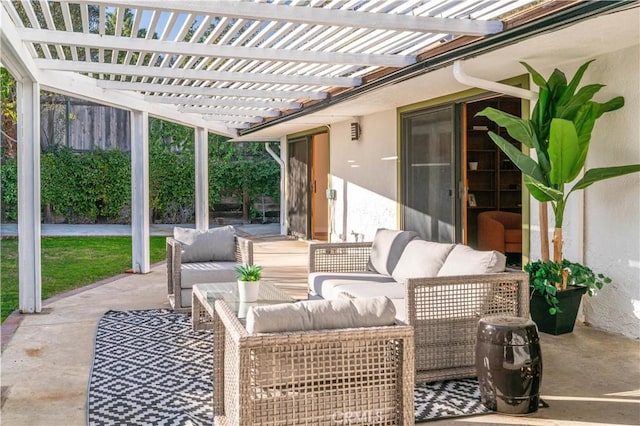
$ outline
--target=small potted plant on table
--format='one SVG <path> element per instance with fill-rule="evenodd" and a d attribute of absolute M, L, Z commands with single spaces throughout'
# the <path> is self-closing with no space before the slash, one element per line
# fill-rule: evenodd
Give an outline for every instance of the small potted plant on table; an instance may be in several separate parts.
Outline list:
<path fill-rule="evenodd" d="M 241 302 L 254 302 L 258 299 L 259 287 L 261 276 L 262 266 L 254 265 L 238 265 L 234 268 L 237 273 L 239 296 Z"/>

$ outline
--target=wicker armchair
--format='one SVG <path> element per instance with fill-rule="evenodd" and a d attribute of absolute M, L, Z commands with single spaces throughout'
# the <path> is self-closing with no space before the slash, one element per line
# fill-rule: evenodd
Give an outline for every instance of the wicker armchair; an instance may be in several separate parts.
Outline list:
<path fill-rule="evenodd" d="M 529 301 L 528 274 L 520 272 L 504 272 L 506 273 L 426 278 L 412 278 L 405 281 L 404 315 L 405 321 L 415 329 L 415 381 L 423 382 L 475 376 L 475 349 L 477 325 L 480 318 L 490 315 L 505 315 L 529 318 Z M 309 249 L 309 272 L 358 272 L 367 270 L 371 242 L 352 243 L 313 243 Z"/>
<path fill-rule="evenodd" d="M 242 425 L 265 424 L 311 424 L 324 425 L 347 424 L 374 424 L 397 425 L 414 423 L 413 331 L 411 327 L 403 325 L 394 326 L 279 333 L 249 334 L 224 301 L 216 301 L 214 320 L 214 412 L 216 424 Z"/>
<path fill-rule="evenodd" d="M 182 278 L 184 268 L 201 268 L 205 270 L 210 266 L 214 271 L 222 262 L 209 262 L 185 264 L 182 263 L 182 244 L 177 240 L 169 236 L 166 240 L 167 282 L 168 297 L 171 307 L 178 312 L 189 312 L 191 308 L 191 293 L 190 285 L 183 285 Z M 236 262 L 240 264 L 253 264 L 253 241 L 235 235 L 235 254 Z M 221 282 L 215 274 L 211 274 L 211 278 L 203 278 L 203 282 Z M 228 275 L 232 278 L 228 278 L 223 281 L 230 281 L 236 276 L 231 268 Z M 218 272 L 217 276 L 221 276 Z"/>

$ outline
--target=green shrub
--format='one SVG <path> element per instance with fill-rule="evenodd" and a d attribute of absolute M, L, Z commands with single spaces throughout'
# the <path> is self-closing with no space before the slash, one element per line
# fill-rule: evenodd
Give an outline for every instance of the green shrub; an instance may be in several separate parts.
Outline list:
<path fill-rule="evenodd" d="M 67 223 L 94 223 L 98 221 L 112 223 L 130 223 L 131 207 L 131 162 L 129 153 L 116 150 L 96 150 L 88 152 L 75 152 L 68 147 L 54 146 L 41 154 L 41 201 L 45 214 L 64 219 Z M 194 134 L 193 129 L 151 118 L 149 132 L 149 201 L 153 222 L 168 223 L 187 223 L 193 221 L 195 216 L 195 173 Z M 226 138 L 216 135 L 209 135 L 209 205 L 211 209 L 223 197 L 233 197 L 245 204 L 245 213 L 248 219 L 252 203 L 264 194 L 278 200 L 280 171 L 278 165 L 265 150 L 262 144 L 241 144 L 228 142 Z M 15 159 L 5 158 L 3 162 L 1 172 L 1 184 L 2 220 L 12 222 L 17 220 L 17 168 Z"/>
<path fill-rule="evenodd" d="M 71 149 L 64 147 L 55 147 L 41 154 L 41 204 L 47 206 L 54 215 L 65 217 L 69 223 L 94 223 L 99 220 L 114 223 L 128 222 L 130 219 L 129 210 L 131 194 L 129 154 L 118 150 L 96 150 L 85 153 L 74 153 Z"/>
<path fill-rule="evenodd" d="M 0 214 L 3 221 L 15 222 L 17 219 L 17 163 L 16 159 L 5 159 L 0 166 Z"/>

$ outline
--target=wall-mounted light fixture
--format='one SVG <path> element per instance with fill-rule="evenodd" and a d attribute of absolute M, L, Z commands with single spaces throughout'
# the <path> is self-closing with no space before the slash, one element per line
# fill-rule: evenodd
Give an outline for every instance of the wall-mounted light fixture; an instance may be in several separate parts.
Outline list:
<path fill-rule="evenodd" d="M 360 139 L 361 131 L 360 122 L 359 117 L 355 117 L 355 121 L 350 123 L 350 127 L 351 139 L 353 141 L 357 141 Z"/>

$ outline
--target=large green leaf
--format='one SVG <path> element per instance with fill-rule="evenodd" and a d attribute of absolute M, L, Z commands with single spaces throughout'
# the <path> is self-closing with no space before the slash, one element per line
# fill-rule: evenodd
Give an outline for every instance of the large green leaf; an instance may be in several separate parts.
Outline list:
<path fill-rule="evenodd" d="M 606 112 L 610 112 L 622 108 L 624 105 L 624 98 L 621 96 L 617 96 L 608 101 L 604 103 L 596 103 L 599 107 L 599 111 L 598 118 Z"/>
<path fill-rule="evenodd" d="M 523 153 L 512 144 L 505 139 L 493 132 L 488 132 L 491 138 L 498 146 L 520 170 L 527 175 L 528 175 L 539 181 L 544 182 L 546 181 L 544 175 L 536 162 L 528 156 Z"/>
<path fill-rule="evenodd" d="M 534 108 L 532 115 L 532 123 L 542 149 L 546 152 L 548 145 L 548 134 L 551 117 L 547 108 L 550 101 L 550 91 L 545 87 L 540 89 L 538 100 Z"/>
<path fill-rule="evenodd" d="M 605 103 L 587 102 L 581 106 L 573 119 L 577 134 L 581 152 L 581 158 L 577 161 L 582 165 L 586 161 L 593 128 L 597 119 L 606 112 L 612 111 L 621 108 L 624 104 L 624 98 L 619 96 L 612 99 Z"/>
<path fill-rule="evenodd" d="M 591 98 L 605 85 L 597 84 L 594 84 L 582 87 L 574 97 L 570 99 L 566 105 L 557 107 L 556 116 L 558 118 L 573 119 L 580 107 L 591 100 Z"/>
<path fill-rule="evenodd" d="M 616 166 L 612 167 L 596 168 L 588 170 L 580 180 L 575 184 L 571 190 L 571 192 L 586 188 L 592 184 L 599 181 L 633 173 L 640 172 L 640 164 L 633 164 L 635 165 Z"/>
<path fill-rule="evenodd" d="M 584 74 L 591 62 L 595 60 L 590 60 L 582 65 L 578 70 L 565 90 L 564 94 L 558 101 L 558 105 L 565 105 L 570 101 L 574 94 Z"/>
<path fill-rule="evenodd" d="M 549 148 L 548 152 L 552 166 L 550 173 L 550 182 L 554 184 L 563 184 L 571 182 L 578 175 L 585 162 L 580 163 L 581 151 L 576 130 L 572 121 L 557 118 L 552 120 L 550 129 Z"/>
<path fill-rule="evenodd" d="M 547 82 L 547 84 L 551 92 L 553 100 L 558 100 L 563 94 L 567 86 L 567 82 L 565 74 L 561 71 L 555 68 L 553 72 Z"/>
<path fill-rule="evenodd" d="M 521 61 L 520 63 L 524 66 L 531 75 L 532 78 L 535 84 L 539 86 L 540 88 L 547 87 L 548 87 L 547 83 L 543 76 L 540 74 L 528 64 L 525 62 Z"/>
<path fill-rule="evenodd" d="M 533 140 L 536 137 L 529 121 L 496 109 L 491 107 L 488 107 L 476 114 L 476 116 L 485 116 L 500 126 L 505 128 L 510 136 L 530 148 L 533 148 L 535 144 Z"/>
<path fill-rule="evenodd" d="M 524 182 L 530 193 L 535 199 L 541 202 L 558 201 L 562 199 L 563 193 L 559 191 L 549 187 L 538 181 L 530 177 L 531 176 L 524 175 Z"/>

